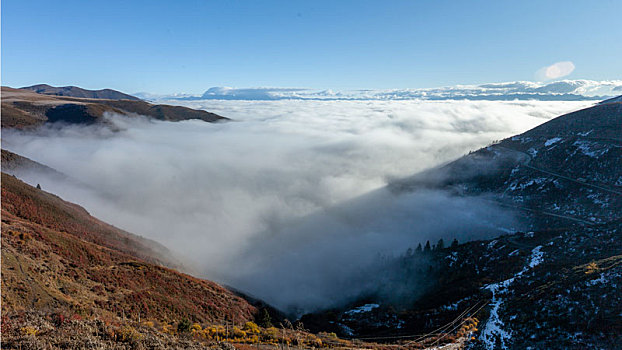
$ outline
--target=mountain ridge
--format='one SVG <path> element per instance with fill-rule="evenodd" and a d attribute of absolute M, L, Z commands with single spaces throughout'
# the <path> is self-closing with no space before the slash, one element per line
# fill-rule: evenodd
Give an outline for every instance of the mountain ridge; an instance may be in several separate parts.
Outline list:
<path fill-rule="evenodd" d="M 130 117 L 140 115 L 157 120 L 172 121 L 178 121 L 196 119 L 208 122 L 225 121 L 229 119 L 216 114 L 201 110 L 197 110 L 185 107 L 160 104 L 153 104 L 140 100 L 118 100 L 83 98 L 39 94 L 29 90 L 15 89 L 3 86 L 1 106 L 2 110 L 2 128 L 32 128 L 46 123 L 61 122 L 72 124 L 82 124 L 105 123 L 104 115 L 108 113 L 123 115 Z"/>
<path fill-rule="evenodd" d="M 137 97 L 115 90 L 109 89 L 91 90 L 85 89 L 75 86 L 69 86 L 57 87 L 46 84 L 37 84 L 32 86 L 22 87 L 20 89 L 33 91 L 40 94 L 83 98 L 104 99 L 123 100 L 121 99 L 134 100 L 142 100 Z"/>
<path fill-rule="evenodd" d="M 444 327 L 461 327 L 453 319 L 471 317 L 478 320 L 477 330 L 471 333 L 475 339 L 467 345 L 467 349 L 526 348 L 565 348 L 579 344 L 585 348 L 610 348 L 622 341 L 619 331 L 622 323 L 614 319 L 622 304 L 622 295 L 610 291 L 622 282 L 622 241 L 620 237 L 622 222 L 622 141 L 619 137 L 619 127 L 622 123 L 622 103 L 613 101 L 566 114 L 523 133 L 492 144 L 445 165 L 391 184 L 389 188 L 395 196 L 425 189 L 439 189 L 463 198 L 485 196 L 492 203 L 515 210 L 529 223 L 529 229 L 505 234 L 496 238 L 454 244 L 429 242 L 415 249 L 416 241 L 398 257 L 386 257 L 376 291 L 370 292 L 351 304 L 302 316 L 303 321 L 312 329 L 323 328 L 354 337 L 385 337 L 386 341 L 394 341 L 414 332 L 434 334 Z M 404 304 L 395 304 L 385 297 L 401 291 Z M 360 312 L 365 305 L 374 305 Z"/>

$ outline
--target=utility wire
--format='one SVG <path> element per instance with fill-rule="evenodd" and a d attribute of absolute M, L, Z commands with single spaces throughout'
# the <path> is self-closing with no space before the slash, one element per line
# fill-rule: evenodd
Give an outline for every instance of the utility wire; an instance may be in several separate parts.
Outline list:
<path fill-rule="evenodd" d="M 468 308 L 459 315 L 452 321 L 440 327 L 429 333 L 423 334 L 400 335 L 392 336 L 371 337 L 351 338 L 353 340 L 374 340 L 397 339 L 402 339 L 415 337 L 419 337 L 421 339 L 428 337 L 428 336 L 439 332 L 450 327 L 462 318 L 466 314 L 472 310 L 479 305 L 482 301 L 480 300 L 472 306 Z M 483 306 L 487 305 L 489 301 L 484 301 L 484 304 L 476 311 L 479 311 Z"/>

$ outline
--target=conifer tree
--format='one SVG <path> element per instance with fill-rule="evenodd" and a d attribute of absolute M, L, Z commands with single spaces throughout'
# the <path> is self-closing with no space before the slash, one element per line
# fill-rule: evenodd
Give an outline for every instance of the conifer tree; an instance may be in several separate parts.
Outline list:
<path fill-rule="evenodd" d="M 431 246 L 429 240 L 428 240 L 425 245 L 424 248 L 424 252 L 430 252 L 431 250 Z"/>
<path fill-rule="evenodd" d="M 258 323 L 261 327 L 265 328 L 269 328 L 272 327 L 271 318 L 266 308 L 262 308 L 258 316 Z"/>
<path fill-rule="evenodd" d="M 458 247 L 459 243 L 457 239 L 454 238 L 454 239 L 451 244 L 451 248 L 453 249 Z"/>
<path fill-rule="evenodd" d="M 180 332 L 188 332 L 190 329 L 191 324 L 189 320 L 187 318 L 183 318 L 178 324 L 177 326 L 177 330 Z"/>

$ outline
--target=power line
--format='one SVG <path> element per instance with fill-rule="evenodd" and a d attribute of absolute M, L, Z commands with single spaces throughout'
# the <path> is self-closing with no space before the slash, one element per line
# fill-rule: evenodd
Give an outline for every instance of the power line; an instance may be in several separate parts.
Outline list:
<path fill-rule="evenodd" d="M 490 302 L 486 300 L 484 301 L 479 301 L 475 304 L 466 310 L 457 317 L 451 322 L 417 339 L 413 340 L 413 342 L 418 342 L 432 335 L 440 332 L 445 330 L 455 323 L 457 320 L 461 319 L 465 315 L 476 307 L 477 307 L 480 302 L 483 302 L 482 306 L 476 311 L 478 311 Z"/>
<path fill-rule="evenodd" d="M 476 303 L 468 308 L 459 315 L 452 321 L 436 329 L 431 332 L 424 334 L 399 335 L 391 336 L 372 337 L 350 338 L 353 340 L 375 340 L 398 339 L 403 339 L 415 337 L 420 337 L 412 342 L 414 342 L 439 332 L 450 327 L 462 318 L 466 314 L 478 306 L 482 301 L 481 300 Z M 476 312 L 482 308 L 490 302 L 488 300 L 484 300 L 482 305 L 478 309 Z"/>
<path fill-rule="evenodd" d="M 459 327 L 466 323 L 466 319 L 464 320 L 450 331 L 446 333 L 440 338 L 436 339 L 434 343 L 432 345 L 438 344 L 438 342 L 446 337 L 453 332 Z M 484 306 L 488 305 L 489 301 L 488 301 L 485 303 L 476 310 L 473 314 L 477 314 Z"/>

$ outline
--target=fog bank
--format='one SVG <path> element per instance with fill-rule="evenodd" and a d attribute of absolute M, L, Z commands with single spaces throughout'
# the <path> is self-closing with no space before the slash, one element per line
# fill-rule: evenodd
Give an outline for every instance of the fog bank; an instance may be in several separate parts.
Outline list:
<path fill-rule="evenodd" d="M 34 133 L 3 131 L 3 147 L 63 172 L 86 185 L 78 187 L 37 174 L 21 174 L 29 182 L 85 207 L 92 215 L 134 233 L 157 240 L 180 254 L 200 275 L 232 285 L 285 309 L 295 308 L 306 311 L 343 301 L 365 290 L 370 279 L 365 274 L 375 255 L 397 253 L 428 239 L 471 239 L 493 235 L 520 225 L 512 213 L 502 211 L 483 200 L 454 198 L 442 192 L 420 192 L 396 196 L 382 189 L 387 182 L 447 162 L 491 142 L 526 130 L 566 112 L 587 106 L 592 102 L 386 101 L 189 101 L 182 104 L 234 118 L 234 122 L 211 124 L 198 121 L 163 122 L 109 115 L 110 121 L 120 129 L 117 133 L 98 126 L 47 126 Z"/>

